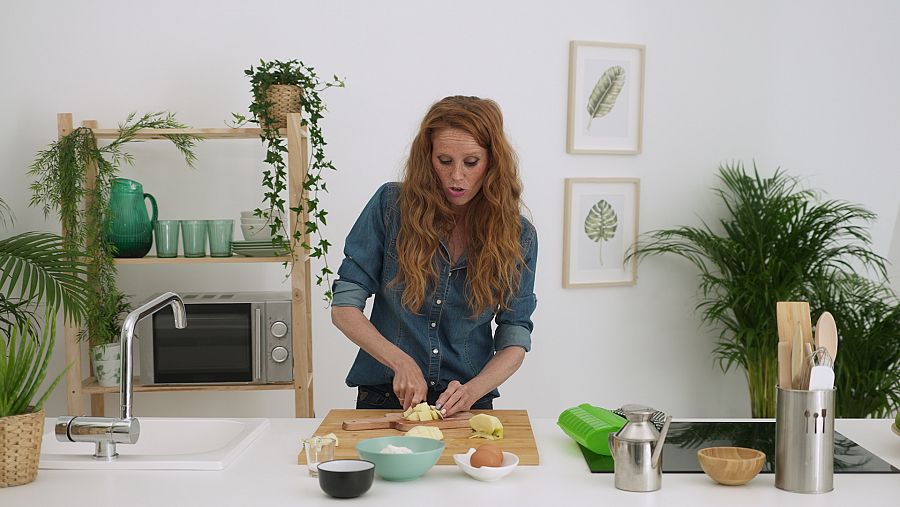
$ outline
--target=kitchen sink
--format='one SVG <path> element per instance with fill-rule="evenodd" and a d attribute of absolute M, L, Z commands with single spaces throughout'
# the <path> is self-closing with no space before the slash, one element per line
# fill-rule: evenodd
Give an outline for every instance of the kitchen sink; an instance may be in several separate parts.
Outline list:
<path fill-rule="evenodd" d="M 93 456 L 95 444 L 83 442 L 58 442 L 54 433 L 55 418 L 49 418 L 45 420 L 39 469 L 141 470 L 223 470 L 263 432 L 269 427 L 267 419 L 203 419 L 138 417 L 141 431 L 138 443 L 131 445 L 121 444 L 117 446 L 119 457 L 111 461 L 96 460 Z"/>

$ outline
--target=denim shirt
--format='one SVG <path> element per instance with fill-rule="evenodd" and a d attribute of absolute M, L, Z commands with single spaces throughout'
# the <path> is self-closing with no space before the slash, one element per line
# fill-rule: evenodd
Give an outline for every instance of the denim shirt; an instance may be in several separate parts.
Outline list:
<path fill-rule="evenodd" d="M 510 346 L 520 346 L 527 351 L 531 348 L 532 314 L 537 303 L 533 291 L 537 252 L 537 236 L 533 225 L 523 217 L 520 239 L 525 265 L 517 293 L 507 309 L 498 313 L 488 309 L 474 319 L 466 297 L 467 272 L 465 255 L 461 256 L 455 265 L 451 265 L 447 244 L 442 240 L 435 262 L 439 275 L 436 289 L 426 299 L 417 316 L 401 305 L 402 284 L 388 285 L 398 272 L 397 236 L 400 228 L 398 202 L 400 187 L 398 183 L 385 183 L 375 194 L 363 210 L 347 237 L 344 250 L 345 257 L 338 271 L 339 278 L 333 284 L 333 306 L 355 307 L 363 311 L 368 297 L 375 295 L 370 321 L 383 336 L 415 360 L 419 366 L 430 390 L 443 391 L 453 379 L 465 384 L 480 372 L 497 351 Z M 348 386 L 392 384 L 393 371 L 360 348 L 346 380 Z M 495 388 L 488 397 L 500 396 Z M 492 318 L 496 324 L 496 331 L 492 332 Z"/>

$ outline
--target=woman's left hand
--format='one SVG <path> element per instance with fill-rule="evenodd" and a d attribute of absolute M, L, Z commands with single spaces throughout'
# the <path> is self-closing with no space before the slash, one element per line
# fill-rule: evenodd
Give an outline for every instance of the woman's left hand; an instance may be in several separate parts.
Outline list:
<path fill-rule="evenodd" d="M 436 408 L 442 412 L 443 416 L 447 417 L 461 411 L 468 410 L 478 399 L 467 385 L 455 380 L 449 383 L 447 388 L 438 398 L 436 402 Z"/>

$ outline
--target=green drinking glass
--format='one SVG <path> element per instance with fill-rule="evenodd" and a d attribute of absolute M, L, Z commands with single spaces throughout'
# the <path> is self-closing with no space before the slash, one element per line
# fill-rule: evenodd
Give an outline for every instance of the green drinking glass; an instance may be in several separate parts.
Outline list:
<path fill-rule="evenodd" d="M 180 221 L 176 220 L 158 220 L 154 222 L 154 230 L 156 238 L 156 250 L 158 258 L 172 258 L 177 257 Z"/>
<path fill-rule="evenodd" d="M 213 257 L 232 257 L 232 248 L 234 224 L 234 219 L 221 219 L 219 220 L 208 220 L 208 227 L 210 254 Z"/>
<path fill-rule="evenodd" d="M 208 227 L 207 220 L 180 220 L 181 225 L 184 256 L 190 258 L 206 257 L 207 229 Z"/>

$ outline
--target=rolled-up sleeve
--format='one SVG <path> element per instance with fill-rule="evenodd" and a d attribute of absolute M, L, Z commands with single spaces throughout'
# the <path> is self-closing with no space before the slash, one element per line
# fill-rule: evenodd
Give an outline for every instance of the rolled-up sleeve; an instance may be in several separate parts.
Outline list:
<path fill-rule="evenodd" d="M 520 346 L 529 352 L 531 348 L 531 335 L 533 328 L 531 317 L 536 307 L 537 300 L 534 291 L 534 285 L 538 248 L 537 235 L 532 225 L 528 222 L 523 220 L 523 226 L 528 228 L 525 236 L 531 240 L 524 243 L 525 249 L 524 255 L 525 265 L 521 277 L 518 293 L 507 309 L 498 313 L 495 319 L 497 326 L 494 338 L 494 350 L 498 351 L 510 346 Z"/>
<path fill-rule="evenodd" d="M 364 310 L 366 302 L 379 288 L 381 277 L 384 251 L 385 231 L 385 205 L 384 200 L 389 184 L 385 184 L 378 190 L 365 207 L 346 238 L 344 249 L 344 258 L 338 271 L 338 278 L 332 285 L 333 296 L 332 305 L 339 307 L 354 307 Z"/>

